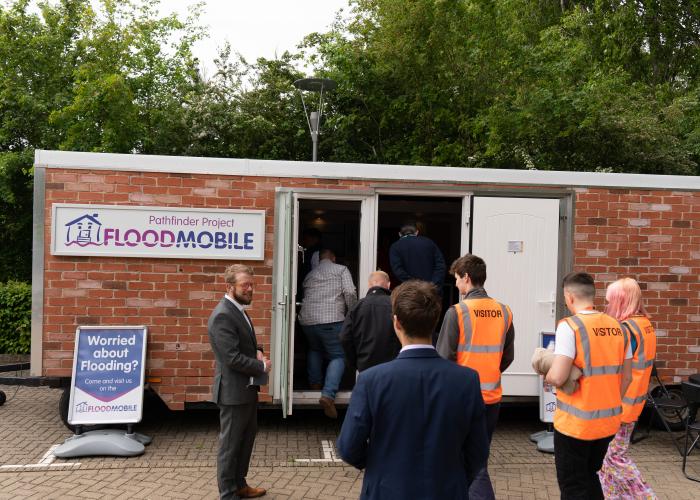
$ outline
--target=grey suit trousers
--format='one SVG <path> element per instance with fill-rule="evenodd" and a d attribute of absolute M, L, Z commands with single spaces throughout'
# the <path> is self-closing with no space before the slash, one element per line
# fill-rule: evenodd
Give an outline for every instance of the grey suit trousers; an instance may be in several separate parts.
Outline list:
<path fill-rule="evenodd" d="M 257 430 L 257 402 L 247 404 L 235 405 L 218 405 L 220 410 L 220 424 L 219 447 L 217 459 L 217 479 L 221 500 L 239 499 L 235 492 L 239 489 L 247 486 L 246 478 L 252 453 Z"/>

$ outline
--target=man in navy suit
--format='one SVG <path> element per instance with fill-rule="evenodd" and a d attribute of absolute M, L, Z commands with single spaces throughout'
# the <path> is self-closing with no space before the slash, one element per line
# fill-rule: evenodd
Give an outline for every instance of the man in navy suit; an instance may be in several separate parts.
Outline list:
<path fill-rule="evenodd" d="M 420 281 L 409 281 L 399 286 L 392 294 L 392 307 L 394 327 L 403 347 L 396 360 L 370 368 L 359 375 L 337 443 L 339 454 L 346 462 L 365 471 L 361 499 L 468 499 L 468 486 L 478 471 L 486 465 L 489 449 L 483 403 L 478 376 L 474 370 L 454 364 L 441 358 L 431 344 L 431 336 L 441 312 L 441 301 L 432 284 Z"/>
<path fill-rule="evenodd" d="M 437 288 L 441 295 L 446 269 L 445 261 L 442 253 L 438 247 L 431 239 L 420 235 L 415 222 L 407 222 L 401 228 L 399 233 L 400 239 L 390 246 L 390 264 L 393 273 L 401 283 L 413 279 L 417 279 L 432 282 Z"/>

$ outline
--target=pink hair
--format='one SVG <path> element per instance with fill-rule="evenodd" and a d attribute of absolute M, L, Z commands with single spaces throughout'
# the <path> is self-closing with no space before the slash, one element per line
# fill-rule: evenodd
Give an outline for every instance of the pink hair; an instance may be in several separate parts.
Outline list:
<path fill-rule="evenodd" d="M 623 321 L 634 315 L 641 315 L 648 316 L 643 304 L 641 290 L 637 281 L 631 278 L 623 278 L 614 282 L 607 287 L 606 296 L 606 300 L 608 304 L 606 308 L 606 313 L 621 321 Z"/>

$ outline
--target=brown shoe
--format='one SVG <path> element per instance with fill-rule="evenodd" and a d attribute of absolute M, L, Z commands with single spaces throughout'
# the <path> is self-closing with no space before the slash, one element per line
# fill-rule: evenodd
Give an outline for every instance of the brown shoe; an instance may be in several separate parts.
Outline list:
<path fill-rule="evenodd" d="M 320 404 L 326 416 L 332 419 L 337 419 L 337 411 L 334 402 L 334 400 L 326 396 L 322 396 L 319 400 L 319 404 Z"/>
<path fill-rule="evenodd" d="M 323 385 L 321 384 L 310 384 L 310 389 L 314 391 L 321 391 L 323 387 Z"/>
<path fill-rule="evenodd" d="M 266 489 L 262 488 L 257 488 L 249 486 L 244 487 L 239 489 L 234 493 L 238 496 L 242 498 L 255 498 L 264 496 L 266 493 Z"/>

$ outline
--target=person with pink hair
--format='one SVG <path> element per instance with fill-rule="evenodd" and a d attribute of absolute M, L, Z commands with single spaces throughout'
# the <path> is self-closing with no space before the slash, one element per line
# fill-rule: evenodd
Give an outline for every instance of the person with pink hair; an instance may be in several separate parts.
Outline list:
<path fill-rule="evenodd" d="M 609 285 L 606 292 L 607 314 L 619 320 L 631 341 L 633 354 L 632 367 L 632 380 L 622 400 L 623 411 L 620 429 L 610 443 L 599 476 L 605 498 L 626 499 L 653 499 L 657 498 L 650 486 L 645 482 L 639 470 L 628 454 L 629 443 L 635 424 L 644 406 L 652 368 L 656 353 L 656 334 L 643 305 L 641 290 L 637 281 L 631 278 L 622 278 Z"/>

